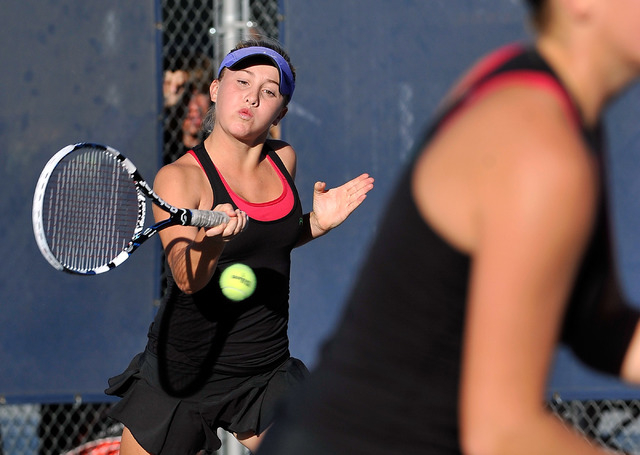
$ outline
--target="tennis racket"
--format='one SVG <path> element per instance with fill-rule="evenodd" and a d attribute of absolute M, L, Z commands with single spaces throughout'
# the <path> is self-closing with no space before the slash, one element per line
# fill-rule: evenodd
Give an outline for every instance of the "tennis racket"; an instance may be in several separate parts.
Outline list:
<path fill-rule="evenodd" d="M 34 194 L 32 220 L 36 242 L 45 259 L 57 270 L 84 275 L 94 275 L 108 271 L 120 265 L 143 243 L 164 228 L 175 225 L 205 227 L 211 227 L 228 222 L 230 218 L 223 212 L 177 208 L 162 200 L 141 176 L 135 165 L 118 151 L 108 146 L 91 143 L 79 143 L 64 147 L 49 160 L 39 178 Z M 170 214 L 168 218 L 149 227 L 144 227 L 147 199 Z"/>

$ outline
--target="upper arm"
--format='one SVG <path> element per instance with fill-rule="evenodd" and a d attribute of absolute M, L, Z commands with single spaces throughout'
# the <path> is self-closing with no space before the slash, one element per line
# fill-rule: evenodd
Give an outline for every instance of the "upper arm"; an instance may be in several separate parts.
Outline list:
<path fill-rule="evenodd" d="M 173 206 L 180 208 L 202 208 L 203 198 L 199 183 L 201 179 L 191 166 L 187 166 L 180 162 L 164 166 L 157 174 L 154 181 L 154 190 L 160 197 Z M 187 226 L 172 226 L 159 232 L 160 239 L 171 263 L 171 252 L 178 244 L 183 246 L 195 240 L 199 228 Z M 153 212 L 156 222 L 168 218 L 167 212 L 153 204 Z M 205 208 L 211 209 L 211 206 Z"/>
<path fill-rule="evenodd" d="M 474 112 L 468 114 L 478 129 L 500 127 L 479 133 L 483 138 L 468 143 L 489 157 L 478 169 L 474 222 L 475 237 L 472 249 L 472 263 L 463 350 L 461 405 L 462 428 L 481 432 L 492 426 L 516 425 L 540 410 L 550 366 L 568 296 L 592 228 L 597 200 L 597 175 L 594 161 L 588 154 L 578 135 L 560 114 L 554 119 L 544 101 L 525 98 L 527 110 L 511 99 L 507 92 L 485 102 Z"/>

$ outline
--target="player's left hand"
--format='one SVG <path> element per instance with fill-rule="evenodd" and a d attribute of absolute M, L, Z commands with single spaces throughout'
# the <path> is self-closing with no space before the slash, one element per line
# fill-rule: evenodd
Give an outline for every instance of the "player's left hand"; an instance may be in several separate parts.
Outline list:
<path fill-rule="evenodd" d="M 373 188 L 374 178 L 365 173 L 353 179 L 338 187 L 327 190 L 325 182 L 316 182 L 314 186 L 313 207 L 313 221 L 318 229 L 324 233 L 338 226 L 363 202 L 366 197 L 368 192 Z"/>

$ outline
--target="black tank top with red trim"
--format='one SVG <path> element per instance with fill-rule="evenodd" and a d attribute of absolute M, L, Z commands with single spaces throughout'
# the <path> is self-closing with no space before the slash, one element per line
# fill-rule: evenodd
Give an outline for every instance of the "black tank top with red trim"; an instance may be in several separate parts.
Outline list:
<path fill-rule="evenodd" d="M 422 218 L 413 199 L 411 186 L 413 162 L 400 177 L 384 213 L 394 213 L 382 220 L 336 330 L 323 347 L 318 364 L 302 390 L 288 401 L 282 420 L 284 438 L 288 430 L 287 424 L 301 424 L 308 433 L 305 440 L 321 440 L 328 453 L 386 455 L 390 453 L 444 455 L 461 454 L 458 436 L 458 399 L 462 342 L 470 263 L 470 257 L 456 250 L 433 230 Z M 415 153 L 416 158 L 436 131 L 461 108 L 489 85 L 513 76 L 525 83 L 544 84 L 567 101 L 590 148 L 597 152 L 600 147 L 599 130 L 589 131 L 582 124 L 570 97 L 553 71 L 536 51 L 519 47 L 507 47 L 485 59 L 472 76 L 419 143 Z M 565 329 L 569 339 L 572 325 L 593 305 L 602 289 L 603 277 L 608 266 L 609 247 L 606 218 L 603 204 L 600 220 L 576 287 Z M 285 450 L 275 453 L 290 454 Z"/>
<path fill-rule="evenodd" d="M 253 205 L 230 192 L 201 143 L 193 149 L 193 153 L 209 179 L 216 204 L 228 203 L 237 208 L 239 203 L 250 218 L 247 229 L 225 246 L 214 275 L 204 289 L 192 294 L 185 294 L 178 287 L 169 272 L 165 295 L 150 331 L 148 347 L 154 353 L 162 352 L 162 356 L 186 372 L 199 373 L 204 365 L 213 365 L 213 372 L 244 375 L 268 371 L 289 357 L 287 334 L 290 266 L 290 253 L 299 239 L 302 229 L 302 209 L 293 179 L 274 150 L 266 144 L 264 151 L 283 183 L 283 195 L 271 203 Z M 222 295 L 219 285 L 220 273 L 228 266 L 237 262 L 244 263 L 254 269 L 258 285 L 251 297 L 239 302 L 230 301 Z"/>

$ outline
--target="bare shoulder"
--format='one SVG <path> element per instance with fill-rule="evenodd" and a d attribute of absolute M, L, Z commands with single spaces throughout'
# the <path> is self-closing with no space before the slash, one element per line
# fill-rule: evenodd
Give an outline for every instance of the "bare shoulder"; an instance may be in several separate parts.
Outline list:
<path fill-rule="evenodd" d="M 509 182 L 511 177 L 525 184 L 529 183 L 536 186 L 551 185 L 570 193 L 572 189 L 580 191 L 592 187 L 597 181 L 597 161 L 585 143 L 578 125 L 556 95 L 544 90 L 538 90 L 527 87 L 514 86 L 505 88 L 486 100 L 486 106 L 480 106 L 480 115 L 494 125 L 501 125 L 489 147 L 495 151 L 496 172 L 503 172 L 504 181 Z M 483 153 L 492 153 L 485 149 Z"/>
<path fill-rule="evenodd" d="M 535 210 L 547 210 L 572 216 L 575 221 L 588 219 L 595 204 L 598 188 L 597 162 L 582 140 L 581 132 L 557 96 L 547 91 L 520 85 L 513 85 L 498 89 L 479 98 L 456 113 L 427 145 L 417 163 L 413 178 L 414 194 L 423 217 L 452 243 L 467 252 L 473 250 L 477 240 L 479 220 L 519 218 L 533 220 L 545 214 Z"/>
<path fill-rule="evenodd" d="M 154 189 L 158 195 L 174 205 L 192 208 L 198 208 L 209 186 L 206 180 L 206 176 L 194 158 L 188 155 L 184 155 L 174 162 L 166 165 L 161 168 L 156 175 L 154 182 Z"/>
<path fill-rule="evenodd" d="M 156 175 L 154 183 L 154 188 L 162 187 L 166 185 L 174 185 L 178 186 L 194 177 L 199 170 L 196 161 L 191 157 L 185 155 L 174 162 L 163 166 Z"/>
<path fill-rule="evenodd" d="M 281 159 L 285 158 L 291 155 L 295 156 L 295 152 L 291 145 L 286 142 L 281 140 L 269 139 L 266 143 L 278 154 Z"/>
<path fill-rule="evenodd" d="M 500 88 L 477 99 L 452 117 L 428 148 L 428 154 L 446 160 L 455 160 L 457 172 L 462 169 L 478 183 L 494 186 L 516 182 L 538 184 L 552 183 L 554 178 L 566 184 L 582 179 L 591 180 L 594 176 L 596 160 L 584 142 L 578 125 L 557 94 L 544 89 L 523 85 L 514 84 Z"/>
<path fill-rule="evenodd" d="M 600 187 L 597 159 L 584 142 L 579 127 L 555 95 L 544 90 L 536 90 L 528 87 L 514 86 L 500 90 L 478 104 L 477 112 L 470 112 L 480 126 L 489 129 L 495 134 L 479 133 L 483 139 L 478 140 L 481 157 L 475 166 L 478 175 L 477 188 L 477 208 L 489 217 L 503 222 L 516 219 L 540 225 L 542 219 L 552 229 L 561 232 L 578 234 L 589 230 L 596 209 Z"/>
<path fill-rule="evenodd" d="M 292 146 L 286 142 L 281 140 L 275 140 L 271 139 L 267 141 L 268 145 L 272 147 L 283 163 L 291 175 L 295 177 L 296 166 L 297 160 L 296 154 Z"/>

